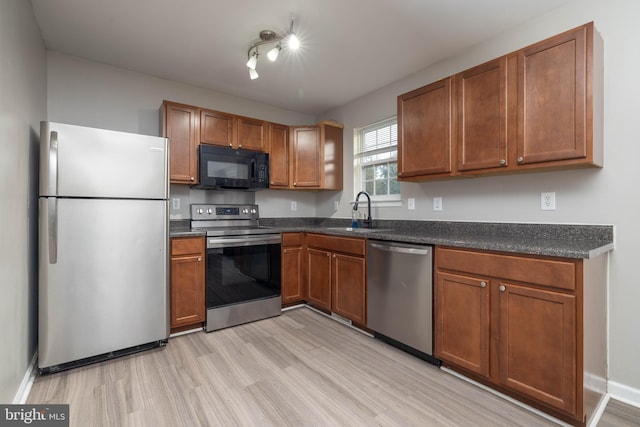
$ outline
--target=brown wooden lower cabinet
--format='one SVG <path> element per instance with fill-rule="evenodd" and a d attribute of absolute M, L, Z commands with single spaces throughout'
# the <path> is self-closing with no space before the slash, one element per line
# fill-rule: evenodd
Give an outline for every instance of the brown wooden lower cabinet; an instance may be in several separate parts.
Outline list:
<path fill-rule="evenodd" d="M 366 239 L 331 236 L 309 233 L 306 237 L 307 254 L 306 277 L 307 284 L 306 295 L 307 301 L 313 305 L 326 311 L 333 312 L 350 320 L 360 326 L 366 326 Z"/>
<path fill-rule="evenodd" d="M 435 262 L 434 312 L 435 356 L 442 360 L 443 364 L 575 425 L 583 425 L 588 421 L 605 392 L 606 364 L 606 256 L 583 260 L 513 255 L 437 247 Z"/>
<path fill-rule="evenodd" d="M 200 326 L 205 319 L 205 246 L 204 237 L 171 238 L 170 285 L 170 327 L 173 332 Z"/>
<path fill-rule="evenodd" d="M 282 233 L 282 272 L 281 276 L 282 280 L 281 286 L 282 304 L 287 305 L 303 302 L 305 298 L 304 291 L 304 276 L 303 272 L 304 258 L 304 233 Z"/>

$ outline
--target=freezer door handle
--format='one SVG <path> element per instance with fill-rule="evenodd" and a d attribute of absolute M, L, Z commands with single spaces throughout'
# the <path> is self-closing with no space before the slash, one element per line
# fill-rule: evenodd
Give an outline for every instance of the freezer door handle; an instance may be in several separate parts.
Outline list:
<path fill-rule="evenodd" d="M 58 223 L 57 214 L 57 198 L 49 198 L 47 201 L 47 216 L 48 238 L 48 244 L 49 264 L 57 264 L 57 242 L 58 232 L 57 227 Z"/>
<path fill-rule="evenodd" d="M 57 170 L 58 166 L 58 131 L 50 131 L 49 154 L 49 175 L 48 179 L 49 187 L 49 195 L 58 195 L 57 191 L 59 186 L 57 184 L 58 178 Z"/>
<path fill-rule="evenodd" d="M 400 246 L 391 246 L 378 244 L 370 242 L 369 246 L 376 249 L 384 251 L 410 254 L 419 255 L 429 255 L 429 249 L 404 247 Z"/>

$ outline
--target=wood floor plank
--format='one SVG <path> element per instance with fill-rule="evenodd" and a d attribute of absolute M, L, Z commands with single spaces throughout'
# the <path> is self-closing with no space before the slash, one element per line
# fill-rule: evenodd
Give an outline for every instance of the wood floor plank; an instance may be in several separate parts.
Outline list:
<path fill-rule="evenodd" d="M 136 426 L 400 426 L 550 426 L 552 422 L 442 371 L 434 366 L 306 308 L 285 311 L 281 316 L 209 333 L 200 332 L 172 338 L 166 347 L 68 371 L 36 378 L 28 403 L 70 403 L 71 426 Z M 628 423 L 602 425 L 634 425 L 633 411 L 623 405 L 612 420 Z"/>

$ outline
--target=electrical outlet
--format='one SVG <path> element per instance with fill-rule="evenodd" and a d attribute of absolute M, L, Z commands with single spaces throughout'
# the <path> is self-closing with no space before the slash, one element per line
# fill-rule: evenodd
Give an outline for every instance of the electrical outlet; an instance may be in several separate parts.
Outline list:
<path fill-rule="evenodd" d="M 555 197 L 556 193 L 554 192 L 544 192 L 542 193 L 541 194 L 541 210 L 551 211 L 556 210 L 556 201 Z"/>
<path fill-rule="evenodd" d="M 409 210 L 415 210 L 415 198 L 408 198 L 407 201 L 407 206 Z"/>
<path fill-rule="evenodd" d="M 435 197 L 433 200 L 433 210 L 436 211 L 441 211 L 443 210 L 443 206 L 442 197 Z"/>
<path fill-rule="evenodd" d="M 178 198 L 172 198 L 172 209 L 175 210 L 179 210 L 180 208 L 180 199 Z"/>
<path fill-rule="evenodd" d="M 297 202 L 295 201 L 291 201 L 291 211 L 296 211 L 297 209 Z"/>
<path fill-rule="evenodd" d="M 334 210 L 337 211 L 339 210 L 339 201 L 334 201 Z"/>

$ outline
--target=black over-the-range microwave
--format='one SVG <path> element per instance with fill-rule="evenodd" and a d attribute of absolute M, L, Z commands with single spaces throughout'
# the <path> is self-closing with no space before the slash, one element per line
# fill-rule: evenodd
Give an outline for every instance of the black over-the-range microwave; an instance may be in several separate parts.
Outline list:
<path fill-rule="evenodd" d="M 269 154 L 261 152 L 201 144 L 199 154 L 199 171 L 200 183 L 194 187 L 209 189 L 230 189 L 255 191 L 269 187 Z"/>

